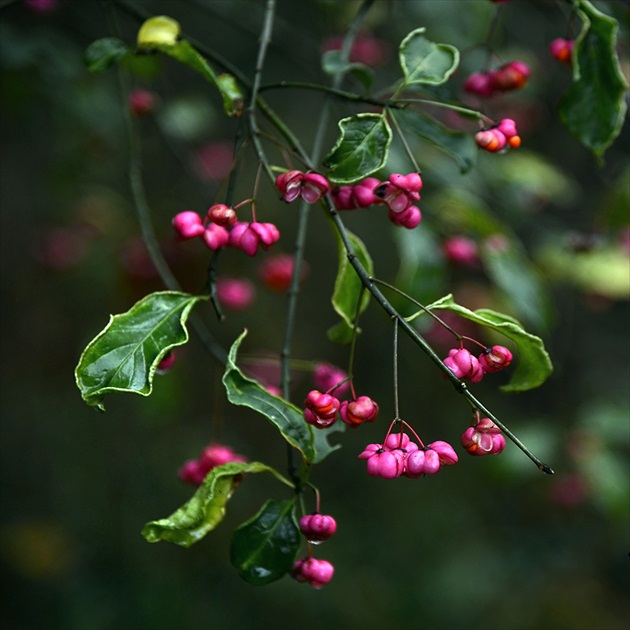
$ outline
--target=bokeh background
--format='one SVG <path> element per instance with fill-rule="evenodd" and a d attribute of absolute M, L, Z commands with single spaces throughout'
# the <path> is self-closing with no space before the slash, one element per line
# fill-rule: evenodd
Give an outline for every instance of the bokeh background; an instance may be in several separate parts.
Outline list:
<path fill-rule="evenodd" d="M 489 306 L 514 314 L 545 341 L 555 365 L 554 375 L 538 390 L 509 396 L 501 392 L 502 374 L 475 387 L 479 397 L 557 473 L 545 477 L 510 443 L 500 458 L 469 458 L 429 479 L 389 481 L 368 477 L 356 456 L 367 443 L 381 440 L 393 411 L 391 325 L 375 305 L 362 316 L 355 374 L 358 389 L 381 403 L 380 422 L 333 438 L 344 446 L 318 467 L 312 479 L 322 489 L 322 509 L 338 519 L 338 534 L 316 552 L 337 567 L 333 582 L 319 592 L 286 578 L 261 589 L 242 582 L 228 560 L 230 533 L 268 498 L 286 498 L 285 489 L 270 478 L 248 478 L 231 500 L 224 523 L 191 549 L 148 543 L 139 534 L 145 522 L 166 516 L 187 500 L 194 489 L 178 480 L 177 469 L 212 440 L 221 440 L 248 457 L 285 469 L 285 446 L 264 418 L 228 404 L 220 387 L 221 368 L 194 333 L 149 397 L 111 395 L 104 415 L 85 406 L 74 383 L 73 371 L 84 345 L 116 314 L 163 285 L 146 255 L 128 182 L 128 143 L 124 124 L 127 92 L 136 86 L 152 90 L 159 100 L 153 113 L 134 122 L 142 144 L 143 172 L 156 235 L 181 286 L 191 292 L 202 291 L 210 255 L 200 242 L 174 243 L 169 220 L 186 208 L 202 212 L 225 194 L 225 172 L 237 123 L 224 117 L 214 90 L 188 68 L 152 56 L 125 70 L 89 74 L 81 57 L 93 40 L 116 35 L 132 45 L 139 25 L 137 11 L 177 18 L 186 32 L 252 75 L 264 5 L 258 0 L 200 0 L 112 2 L 87 0 L 31 1 L 0 2 L 1 128 L 2 429 L 1 616 L 4 628 L 195 630 L 203 628 L 381 628 L 615 630 L 629 627 L 628 383 L 628 126 L 600 165 L 557 121 L 557 105 L 570 80 L 570 69 L 548 56 L 548 42 L 567 33 L 571 7 L 551 0 L 515 1 L 504 4 L 491 40 L 502 60 L 522 59 L 533 67 L 527 88 L 487 103 L 489 115 L 517 118 L 525 146 L 507 156 L 481 154 L 473 171 L 462 175 L 452 160 L 420 144 L 414 147 L 423 172 L 423 224 L 410 235 L 372 211 L 343 216 L 369 247 L 379 275 L 429 302 L 451 292 L 467 307 Z M 397 79 L 396 45 L 411 30 L 424 25 L 431 40 L 454 44 L 465 54 L 452 88 L 460 97 L 463 78 L 486 63 L 486 51 L 475 46 L 485 38 L 496 6 L 487 0 L 376 1 L 363 31 L 379 89 Z M 319 56 L 329 39 L 342 34 L 359 6 L 351 1 L 280 0 L 264 81 L 330 81 L 320 71 Z M 324 216 L 313 210 L 305 252 L 309 270 L 298 309 L 294 357 L 347 366 L 347 349 L 328 342 L 325 330 L 337 321 L 329 302 L 336 270 L 336 246 Z M 414 345 L 400 338 L 400 413 L 429 441 L 442 438 L 456 445 L 469 420 L 469 408 Z M 256 289 L 255 305 L 218 323 L 210 308 L 199 312 L 211 334 L 226 348 L 247 327 L 246 355 L 278 355 L 283 340 L 287 297 L 264 289 L 256 272 L 261 261 L 230 250 L 220 259 L 219 274 L 249 278 Z M 540 279 L 535 308 L 522 303 L 517 276 L 503 283 L 485 268 L 452 265 L 439 247 L 448 236 L 476 230 L 467 220 L 477 211 L 490 218 L 534 260 L 527 273 Z M 323 100 L 315 91 L 268 91 L 265 96 L 310 150 Z M 298 217 L 264 181 L 258 195 L 259 218 L 278 223 L 283 233 L 275 251 L 291 253 Z M 622 23 L 619 51 L 625 73 L 628 69 L 627 2 L 595 3 Z M 244 161 L 234 198 L 250 197 L 257 166 L 251 151 Z M 360 110 L 335 101 L 323 146 L 330 149 L 336 137 L 335 120 Z M 311 387 L 310 372 L 296 369 L 292 395 L 297 404 Z M 410 170 L 395 147 L 391 167 Z M 470 121 L 450 116 L 444 122 L 470 130 Z"/>

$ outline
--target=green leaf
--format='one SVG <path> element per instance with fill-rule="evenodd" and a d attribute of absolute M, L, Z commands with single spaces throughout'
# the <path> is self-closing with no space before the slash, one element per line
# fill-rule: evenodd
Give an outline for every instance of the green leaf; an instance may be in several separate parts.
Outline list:
<path fill-rule="evenodd" d="M 350 73 L 360 81 L 368 93 L 373 83 L 374 74 L 373 70 L 364 64 L 357 62 L 350 62 L 341 58 L 341 50 L 330 50 L 323 53 L 322 58 L 322 71 L 330 76 Z"/>
<path fill-rule="evenodd" d="M 275 396 L 269 392 L 256 381 L 244 376 L 236 364 L 236 358 L 239 347 L 248 331 L 244 331 L 234 343 L 230 350 L 223 379 L 229 401 L 234 404 L 247 407 L 260 413 L 276 426 L 286 441 L 301 452 L 306 461 L 310 463 L 316 463 L 322 461 L 326 456 L 339 447 L 329 445 L 324 437 L 318 436 L 317 441 L 314 436 L 314 429 L 304 420 L 303 411 L 282 398 Z"/>
<path fill-rule="evenodd" d="M 343 318 L 339 323 L 328 330 L 328 337 L 333 341 L 339 343 L 349 343 L 351 339 L 354 320 L 357 313 L 357 306 L 360 297 L 359 313 L 363 312 L 369 303 L 369 293 L 363 290 L 363 286 L 360 279 L 349 261 L 343 242 L 336 231 L 338 245 L 339 264 L 333 294 L 331 299 L 334 310 Z M 365 244 L 355 235 L 348 230 L 348 237 L 352 245 L 354 253 L 370 275 L 373 273 L 373 263 Z"/>
<path fill-rule="evenodd" d="M 143 23 L 139 30 L 137 37 L 137 44 L 140 49 L 151 48 L 157 45 L 162 44 L 172 45 L 176 43 L 181 33 L 181 26 L 177 21 L 167 16 L 155 16 L 148 19 Z"/>
<path fill-rule="evenodd" d="M 431 310 L 447 310 L 476 323 L 490 328 L 504 335 L 517 345 L 516 367 L 508 384 L 501 387 L 502 390 L 510 392 L 525 391 L 539 386 L 549 377 L 553 370 L 552 364 L 543 342 L 540 338 L 525 331 L 519 322 L 510 316 L 487 309 L 479 309 L 472 311 L 458 304 L 453 299 L 450 294 L 427 306 Z M 424 313 L 420 311 L 409 319 L 412 319 Z"/>
<path fill-rule="evenodd" d="M 243 96 L 233 76 L 226 74 L 218 75 L 209 63 L 196 50 L 188 41 L 183 40 L 173 44 L 155 44 L 150 46 L 188 66 L 201 75 L 218 89 L 222 97 L 224 110 L 228 116 L 241 116 L 243 108 Z"/>
<path fill-rule="evenodd" d="M 273 468 L 259 462 L 247 462 L 245 463 L 229 463 L 213 468 L 190 500 L 167 518 L 148 522 L 142 530 L 142 534 L 148 542 L 165 541 L 188 547 L 202 539 L 206 534 L 215 529 L 225 516 L 226 505 L 245 474 L 269 472 L 287 486 L 294 486 Z"/>
<path fill-rule="evenodd" d="M 390 114 L 396 118 L 403 129 L 420 139 L 426 141 L 455 160 L 462 173 L 469 171 L 475 163 L 478 155 L 478 148 L 471 134 L 453 130 L 446 127 L 432 117 L 414 110 L 409 109 L 405 110 L 390 110 Z"/>
<path fill-rule="evenodd" d="M 128 55 L 129 51 L 128 47 L 119 38 L 103 38 L 93 42 L 85 51 L 83 59 L 85 64 L 90 71 L 94 73 L 98 73 L 107 69 Z"/>
<path fill-rule="evenodd" d="M 300 544 L 300 533 L 294 513 L 295 507 L 295 499 L 282 501 L 268 500 L 254 517 L 240 525 L 234 532 L 231 540 L 230 555 L 231 562 L 238 570 L 241 578 L 252 585 L 263 585 L 278 580 L 291 570 Z"/>
<path fill-rule="evenodd" d="M 407 35 L 403 40 L 399 48 L 399 57 L 405 78 L 405 84 L 441 84 L 447 81 L 459 64 L 459 52 L 457 48 L 446 44 L 435 44 L 424 37 L 425 28 L 418 28 Z"/>
<path fill-rule="evenodd" d="M 600 160 L 604 153 L 620 132 L 625 117 L 626 105 L 624 96 L 628 84 L 621 70 L 616 50 L 617 21 L 599 11 L 588 0 L 578 0 L 577 11 L 583 23 L 582 31 L 576 40 L 573 55 L 573 80 L 571 86 L 562 98 L 559 109 L 561 119 L 570 132 Z"/>
<path fill-rule="evenodd" d="M 340 120 L 338 124 L 341 133 L 334 146 L 323 161 L 329 170 L 327 176 L 333 182 L 339 184 L 351 184 L 367 177 L 384 166 L 386 162 L 392 137 L 392 133 L 389 124 L 382 114 L 362 113 Z"/>
<path fill-rule="evenodd" d="M 103 410 L 102 397 L 110 391 L 133 392 L 147 397 L 151 393 L 154 373 L 159 362 L 170 349 L 188 342 L 188 334 L 185 324 L 191 309 L 197 302 L 208 297 L 172 291 L 152 293 L 141 300 L 125 313 L 111 316 L 108 325 L 88 345 L 82 354 L 75 370 L 75 378 L 83 399 L 88 404 Z"/>

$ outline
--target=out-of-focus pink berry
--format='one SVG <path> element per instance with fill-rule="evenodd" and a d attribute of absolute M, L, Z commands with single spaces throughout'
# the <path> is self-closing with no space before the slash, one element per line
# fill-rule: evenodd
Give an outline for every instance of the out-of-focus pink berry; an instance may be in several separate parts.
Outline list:
<path fill-rule="evenodd" d="M 445 240 L 442 245 L 442 250 L 448 261 L 452 263 L 466 267 L 474 267 L 478 266 L 480 261 L 478 248 L 477 244 L 474 240 L 464 236 L 454 236 Z"/>
<path fill-rule="evenodd" d="M 224 277 L 218 279 L 216 283 L 216 291 L 217 297 L 222 306 L 228 309 L 236 311 L 247 309 L 253 302 L 255 298 L 255 289 L 253 284 L 246 278 L 236 278 Z"/>
<path fill-rule="evenodd" d="M 458 379 L 466 379 L 474 383 L 480 382 L 483 378 L 484 372 L 479 363 L 478 359 L 472 355 L 469 351 L 464 348 L 458 349 L 451 349 L 448 356 L 444 361 L 444 363 Z"/>
<path fill-rule="evenodd" d="M 304 402 L 305 407 L 304 416 L 306 422 L 318 428 L 325 428 L 335 423 L 340 406 L 340 401 L 336 397 L 329 394 L 325 394 L 317 390 L 311 390 Z"/>
<path fill-rule="evenodd" d="M 324 392 L 334 390 L 335 396 L 339 398 L 346 394 L 349 390 L 350 385 L 348 380 L 348 374 L 340 368 L 331 364 L 325 363 L 320 363 L 315 366 L 313 373 L 313 379 L 315 387 L 319 390 Z M 343 385 L 338 385 L 344 381 Z"/>
<path fill-rule="evenodd" d="M 367 396 L 361 396 L 353 401 L 345 401 L 341 403 L 340 410 L 340 415 L 343 422 L 350 427 L 356 427 L 365 422 L 372 422 L 378 417 L 379 407 L 377 403 Z"/>
<path fill-rule="evenodd" d="M 226 228 L 215 223 L 209 223 L 205 228 L 202 237 L 207 247 L 214 251 L 228 244 L 229 238 L 229 234 Z"/>
<path fill-rule="evenodd" d="M 507 91 L 517 89 L 524 87 L 531 73 L 529 66 L 523 62 L 519 61 L 513 61 L 505 64 L 492 72 L 491 76 L 494 88 L 501 91 Z"/>
<path fill-rule="evenodd" d="M 214 467 L 229 463 L 242 463 L 247 462 L 247 458 L 235 452 L 231 447 L 225 445 L 214 443 L 210 443 L 203 451 L 198 461 L 201 466 L 209 471 Z"/>
<path fill-rule="evenodd" d="M 382 40 L 377 39 L 370 35 L 364 34 L 358 36 L 353 43 L 349 55 L 349 61 L 361 63 L 371 67 L 375 67 L 381 65 L 388 58 L 390 51 L 388 43 Z M 333 36 L 326 40 L 323 47 L 324 51 L 335 50 L 341 50 L 343 43 L 343 37 L 339 36 Z"/>
<path fill-rule="evenodd" d="M 315 589 L 320 589 L 332 580 L 334 573 L 334 568 L 332 564 L 325 560 L 318 559 L 311 557 L 306 557 L 297 560 L 294 564 L 291 575 L 295 580 L 301 583 L 307 583 Z"/>
<path fill-rule="evenodd" d="M 142 116 L 147 115 L 153 112 L 157 103 L 157 99 L 154 93 L 148 90 L 141 88 L 136 88 L 128 95 L 128 106 L 131 113 L 136 116 Z"/>
<path fill-rule="evenodd" d="M 295 260 L 294 256 L 289 254 L 278 254 L 263 261 L 258 269 L 258 274 L 265 287 L 273 291 L 280 292 L 286 291 L 290 288 L 293 275 Z M 300 280 L 303 281 L 306 277 L 308 273 L 308 266 L 303 260 L 300 270 Z"/>
<path fill-rule="evenodd" d="M 175 363 L 176 357 L 175 353 L 170 349 L 159 362 L 156 368 L 156 372 L 159 374 L 164 374 L 168 372 L 172 367 Z"/>
<path fill-rule="evenodd" d="M 230 173 L 232 169 L 234 157 L 233 152 L 233 146 L 227 142 L 215 142 L 201 148 L 193 157 L 193 166 L 199 176 L 202 180 L 215 181 L 220 181 L 226 178 Z"/>
<path fill-rule="evenodd" d="M 229 227 L 233 225 L 237 222 L 237 216 L 233 207 L 228 206 L 225 204 L 215 204 L 209 208 L 207 215 L 207 219 L 218 225 L 225 227 Z"/>
<path fill-rule="evenodd" d="M 495 345 L 481 353 L 479 357 L 479 363 L 485 373 L 497 372 L 509 366 L 513 358 L 513 356 L 509 349 L 499 345 Z"/>
<path fill-rule="evenodd" d="M 200 216 L 196 213 L 192 211 L 186 211 L 178 213 L 173 219 L 172 224 L 176 233 L 176 238 L 179 240 L 187 240 L 202 235 L 205 230 Z"/>
<path fill-rule="evenodd" d="M 50 13 L 57 9 L 59 3 L 58 0 L 24 0 L 25 6 L 30 10 L 35 13 L 44 14 Z"/>
<path fill-rule="evenodd" d="M 179 478 L 186 483 L 197 486 L 201 485 L 209 470 L 199 464 L 198 460 L 187 460 L 179 470 L 178 473 Z"/>
<path fill-rule="evenodd" d="M 463 89 L 468 92 L 479 96 L 486 97 L 492 96 L 495 90 L 491 75 L 487 72 L 475 72 L 468 77 L 464 82 Z"/>
<path fill-rule="evenodd" d="M 318 544 L 328 539 L 335 534 L 337 527 L 336 520 L 331 516 L 318 513 L 306 515 L 301 518 L 299 522 L 300 531 L 306 538 L 310 542 L 314 544 Z"/>
<path fill-rule="evenodd" d="M 549 49 L 552 56 L 557 60 L 564 63 L 571 63 L 574 45 L 574 41 L 563 38 L 556 38 L 550 42 Z"/>

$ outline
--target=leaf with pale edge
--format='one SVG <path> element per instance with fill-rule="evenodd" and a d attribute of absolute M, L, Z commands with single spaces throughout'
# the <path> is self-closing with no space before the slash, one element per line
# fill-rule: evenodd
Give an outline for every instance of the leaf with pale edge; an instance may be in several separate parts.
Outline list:
<path fill-rule="evenodd" d="M 329 169 L 327 176 L 330 181 L 339 184 L 351 184 L 367 177 L 381 168 L 386 164 L 392 136 L 391 128 L 385 118 L 381 114 L 362 113 L 340 120 L 338 124 L 341 133 L 334 146 L 324 160 L 324 165 Z"/>
<path fill-rule="evenodd" d="M 280 579 L 292 569 L 301 540 L 300 532 L 295 518 L 295 499 L 281 501 L 268 500 L 256 515 L 239 526 L 233 533 L 230 549 L 231 564 L 238 569 L 241 578 L 252 585 L 263 585 Z"/>
<path fill-rule="evenodd" d="M 492 329 L 504 335 L 517 345 L 517 365 L 508 384 L 501 387 L 502 390 L 510 392 L 525 391 L 539 386 L 549 377 L 553 370 L 552 364 L 548 354 L 545 349 L 542 339 L 525 331 L 517 320 L 507 315 L 487 309 L 479 309 L 472 311 L 456 303 L 450 294 L 425 307 L 430 310 L 447 310 L 478 324 Z M 423 314 L 424 310 L 419 312 L 407 319 L 411 320 Z"/>
<path fill-rule="evenodd" d="M 148 47 L 159 51 L 188 66 L 200 74 L 217 88 L 222 96 L 225 113 L 230 116 L 241 116 L 243 108 L 244 98 L 233 76 L 228 74 L 222 74 L 218 75 L 202 55 L 186 40 L 182 40 L 174 44 L 157 43 Z"/>
<path fill-rule="evenodd" d="M 475 163 L 478 155 L 478 148 L 471 134 L 450 129 L 432 117 L 414 110 L 409 109 L 405 110 L 391 110 L 389 114 L 397 119 L 404 130 L 417 137 L 428 142 L 447 155 L 455 160 L 462 173 L 469 171 Z"/>
<path fill-rule="evenodd" d="M 315 439 L 313 428 L 304 419 L 303 412 L 295 406 L 283 399 L 270 393 L 256 381 L 246 377 L 236 365 L 236 358 L 239 346 L 247 333 L 245 330 L 234 343 L 230 350 L 223 379 L 229 401 L 233 404 L 250 408 L 266 417 L 277 428 L 288 443 L 300 451 L 307 462 L 316 463 L 322 460 L 331 452 L 340 447 L 329 445 L 323 435 Z"/>
<path fill-rule="evenodd" d="M 333 308 L 342 318 L 340 322 L 328 330 L 328 336 L 330 340 L 339 343 L 349 343 L 352 336 L 353 324 L 357 311 L 357 304 L 362 291 L 362 283 L 350 262 L 342 240 L 336 232 L 337 236 L 339 263 L 333 294 L 331 300 Z M 353 252 L 369 274 L 373 275 L 373 263 L 365 244 L 355 235 L 348 230 L 348 237 L 352 245 Z M 359 314 L 366 309 L 370 299 L 368 291 L 363 291 L 359 308 Z"/>
<path fill-rule="evenodd" d="M 211 470 L 190 500 L 168 517 L 163 519 L 147 522 L 141 533 L 149 543 L 164 541 L 174 543 L 184 547 L 189 547 L 198 541 L 211 531 L 215 529 L 225 516 L 227 503 L 245 474 L 269 472 L 288 487 L 294 486 L 273 468 L 259 462 L 247 462 L 245 463 L 229 463 L 218 466 Z"/>
<path fill-rule="evenodd" d="M 107 393 L 113 391 L 129 392 L 147 396 L 151 393 L 154 374 L 159 362 L 170 349 L 188 342 L 188 332 L 185 325 L 191 309 L 199 301 L 208 298 L 175 291 L 165 291 L 150 294 L 138 302 L 126 313 L 111 316 L 108 325 L 86 347 L 75 370 L 75 380 L 86 403 L 103 410 L 102 397 Z"/>
<path fill-rule="evenodd" d="M 423 34 L 426 28 L 418 28 L 407 35 L 400 44 L 399 51 L 399 59 L 405 78 L 405 84 L 441 84 L 447 81 L 459 64 L 459 52 L 457 48 L 447 44 L 437 44 L 430 41 Z"/>
<path fill-rule="evenodd" d="M 128 48 L 119 38 L 102 38 L 89 45 L 84 54 L 83 60 L 88 69 L 95 74 L 104 71 L 131 53 Z"/>
<path fill-rule="evenodd" d="M 621 70 L 616 50 L 617 21 L 599 11 L 587 0 L 578 0 L 577 13 L 583 21 L 583 28 L 575 43 L 573 54 L 573 81 L 568 91 L 564 94 L 559 107 L 560 118 L 571 133 L 599 159 L 618 135 L 622 127 L 626 110 L 625 94 L 628 84 Z"/>

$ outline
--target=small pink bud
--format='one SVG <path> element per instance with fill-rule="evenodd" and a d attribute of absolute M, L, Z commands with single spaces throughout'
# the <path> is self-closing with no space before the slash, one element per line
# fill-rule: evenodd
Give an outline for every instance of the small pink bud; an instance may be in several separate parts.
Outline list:
<path fill-rule="evenodd" d="M 491 78 L 494 88 L 501 91 L 505 91 L 523 88 L 531 72 L 529 66 L 523 62 L 519 61 L 512 61 L 502 66 L 491 73 Z"/>
<path fill-rule="evenodd" d="M 231 447 L 215 443 L 210 443 L 203 451 L 198 461 L 200 466 L 209 471 L 214 467 L 228 463 L 239 463 L 246 462 L 247 458 L 235 452 Z"/>
<path fill-rule="evenodd" d="M 202 235 L 205 230 L 200 216 L 196 213 L 192 211 L 186 211 L 176 214 L 172 221 L 172 224 L 176 232 L 176 236 L 178 240 L 187 240 Z"/>
<path fill-rule="evenodd" d="M 301 192 L 301 186 L 304 176 L 303 172 L 296 170 L 291 170 L 278 176 L 275 182 L 277 188 L 285 200 L 285 201 L 289 202 L 297 198 Z"/>
<path fill-rule="evenodd" d="M 330 187 L 328 180 L 323 176 L 317 173 L 309 172 L 304 175 L 301 194 L 303 199 L 308 203 L 316 203 L 321 197 L 327 193 Z"/>
<path fill-rule="evenodd" d="M 300 531 L 306 538 L 310 542 L 314 544 L 318 544 L 330 538 L 336 531 L 337 525 L 335 520 L 332 516 L 315 513 L 314 514 L 306 515 L 301 518 L 299 522 Z"/>
<path fill-rule="evenodd" d="M 128 97 L 128 106 L 131 113 L 136 116 L 142 116 L 150 114 L 155 108 L 157 100 L 154 93 L 145 89 L 139 88 L 133 90 Z"/>
<path fill-rule="evenodd" d="M 572 40 L 561 38 L 556 38 L 550 42 L 549 48 L 551 55 L 557 60 L 564 63 L 571 63 L 574 45 L 574 41 Z"/>
<path fill-rule="evenodd" d="M 236 311 L 247 309 L 253 302 L 255 298 L 255 289 L 253 284 L 246 278 L 234 278 L 225 277 L 217 279 L 216 288 L 217 297 L 222 306 L 228 309 Z"/>
<path fill-rule="evenodd" d="M 179 470 L 178 473 L 179 478 L 186 483 L 197 486 L 201 485 L 209 470 L 202 466 L 195 460 L 187 460 Z"/>
<path fill-rule="evenodd" d="M 355 206 L 361 208 L 365 208 L 375 204 L 380 203 L 380 199 L 374 195 L 374 189 L 382 183 L 376 178 L 367 178 L 352 187 L 352 196 Z"/>
<path fill-rule="evenodd" d="M 496 127 L 496 129 L 502 133 L 508 140 L 514 136 L 517 136 L 518 134 L 515 121 L 511 119 L 502 119 Z"/>

